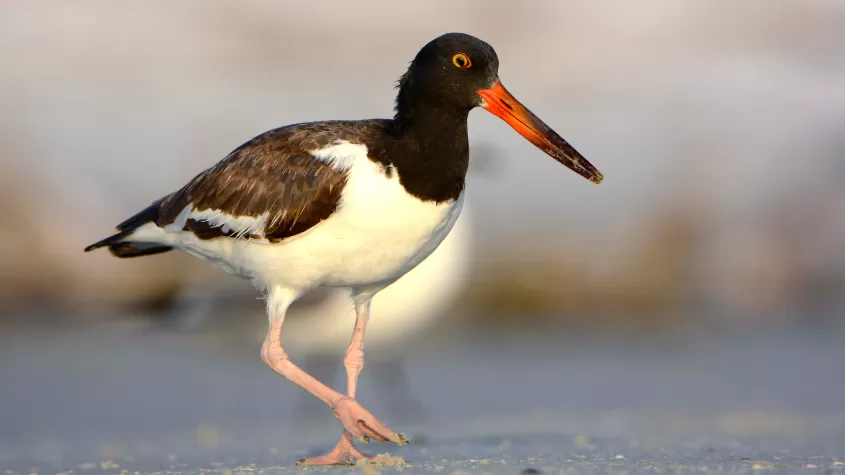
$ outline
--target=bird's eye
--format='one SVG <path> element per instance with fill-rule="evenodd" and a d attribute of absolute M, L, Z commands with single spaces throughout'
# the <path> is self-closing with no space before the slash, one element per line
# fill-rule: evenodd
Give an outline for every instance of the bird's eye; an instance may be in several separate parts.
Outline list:
<path fill-rule="evenodd" d="M 452 58 L 452 62 L 454 66 L 460 69 L 465 69 L 469 68 L 472 64 L 468 55 L 464 53 L 456 53 Z"/>

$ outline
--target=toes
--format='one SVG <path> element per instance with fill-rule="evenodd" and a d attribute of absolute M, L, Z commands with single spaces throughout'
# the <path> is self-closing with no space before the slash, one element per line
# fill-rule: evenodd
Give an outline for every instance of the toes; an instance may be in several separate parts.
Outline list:
<path fill-rule="evenodd" d="M 365 421 L 366 427 L 380 436 L 380 441 L 385 442 L 392 442 L 401 445 L 407 444 L 408 442 L 405 436 L 394 431 L 374 418 L 373 419 Z"/>
<path fill-rule="evenodd" d="M 356 465 L 357 459 L 354 454 L 331 454 L 327 455 L 298 460 L 296 466 L 319 466 L 342 465 Z"/>
<path fill-rule="evenodd" d="M 409 443 L 407 438 L 403 435 L 395 432 L 379 421 L 356 401 L 350 398 L 345 398 L 337 402 L 333 412 L 353 438 L 364 443 L 368 443 L 371 439 L 380 442 L 392 442 L 401 445 Z"/>
<path fill-rule="evenodd" d="M 377 432 L 372 428 L 363 420 L 359 420 L 357 425 L 359 429 L 363 431 L 366 435 L 375 440 L 379 442 L 386 442 L 389 440 L 384 437 Z"/>
<path fill-rule="evenodd" d="M 395 432 L 374 418 L 367 420 L 361 420 L 357 423 L 359 428 L 373 439 L 382 442 L 392 442 L 401 445 L 407 444 L 408 442 L 407 438 L 403 435 Z"/>
<path fill-rule="evenodd" d="M 371 439 L 370 435 L 365 432 L 359 425 L 355 424 L 349 424 L 345 421 L 341 420 L 346 431 L 350 434 L 352 438 L 360 442 L 365 443 L 369 443 Z"/>

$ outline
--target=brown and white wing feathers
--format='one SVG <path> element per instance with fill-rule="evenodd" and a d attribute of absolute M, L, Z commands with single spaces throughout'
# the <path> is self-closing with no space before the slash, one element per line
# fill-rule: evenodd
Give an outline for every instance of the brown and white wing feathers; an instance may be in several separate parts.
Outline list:
<path fill-rule="evenodd" d="M 339 204 L 342 190 L 346 182 L 346 171 L 329 162 L 315 158 L 310 152 L 327 146 L 332 138 L 315 124 L 288 127 L 265 133 L 240 147 L 219 163 L 196 177 L 184 187 L 161 202 L 156 224 L 166 229 L 191 231 L 203 239 L 225 236 L 236 238 L 263 239 L 276 242 L 303 232 L 329 217 Z"/>

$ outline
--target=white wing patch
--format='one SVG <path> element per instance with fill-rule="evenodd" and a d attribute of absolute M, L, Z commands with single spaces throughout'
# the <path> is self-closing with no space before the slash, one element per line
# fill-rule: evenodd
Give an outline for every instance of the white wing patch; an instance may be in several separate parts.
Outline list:
<path fill-rule="evenodd" d="M 367 157 L 367 147 L 362 144 L 354 144 L 344 140 L 336 140 L 330 145 L 326 147 L 309 151 L 310 154 L 316 159 L 331 166 L 336 170 L 341 171 L 349 170 L 358 159 Z"/>
<path fill-rule="evenodd" d="M 165 226 L 164 229 L 167 232 L 181 232 L 184 228 L 188 220 L 193 209 L 190 204 L 179 213 L 173 222 Z"/>
<path fill-rule="evenodd" d="M 263 236 L 266 223 L 268 219 L 269 213 L 264 213 L 258 216 L 233 216 L 219 210 L 215 210 L 207 209 L 208 210 L 196 211 L 191 212 L 190 218 L 199 221 L 205 221 L 214 227 L 221 227 L 224 233 L 231 233 L 238 237 L 240 237 L 251 234 Z"/>
<path fill-rule="evenodd" d="M 220 227 L 222 232 L 226 234 L 231 234 L 237 237 L 242 237 L 248 235 L 253 235 L 264 236 L 265 226 L 269 217 L 269 213 L 264 213 L 258 216 L 234 216 L 226 213 L 220 210 L 211 209 L 201 210 L 195 210 L 192 205 L 188 205 L 182 210 L 173 223 L 167 225 L 164 229 L 168 232 L 181 232 L 189 219 L 206 222 L 212 227 Z"/>

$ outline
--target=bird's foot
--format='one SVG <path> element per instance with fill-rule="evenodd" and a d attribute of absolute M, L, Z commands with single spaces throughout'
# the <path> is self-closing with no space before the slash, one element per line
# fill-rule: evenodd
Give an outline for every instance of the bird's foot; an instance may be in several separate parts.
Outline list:
<path fill-rule="evenodd" d="M 299 460 L 296 465 L 301 466 L 328 465 L 355 465 L 359 460 L 364 459 L 373 460 L 375 456 L 364 453 L 355 448 L 348 433 L 344 433 L 343 437 L 332 451 L 327 454 Z"/>
<path fill-rule="evenodd" d="M 395 432 L 375 418 L 370 412 L 365 409 L 354 399 L 347 397 L 343 397 L 336 402 L 332 409 L 334 416 L 343 424 L 344 428 L 351 437 L 355 439 L 366 443 L 372 440 L 383 442 L 392 442 L 401 445 L 409 443 L 407 438 L 402 434 Z"/>

